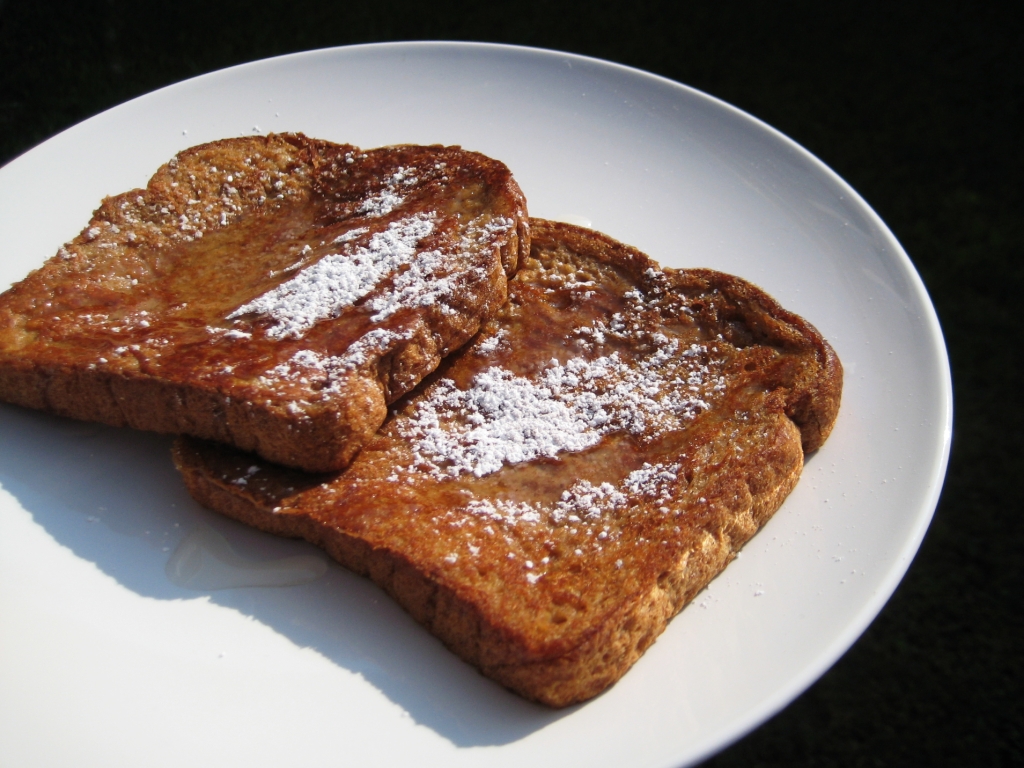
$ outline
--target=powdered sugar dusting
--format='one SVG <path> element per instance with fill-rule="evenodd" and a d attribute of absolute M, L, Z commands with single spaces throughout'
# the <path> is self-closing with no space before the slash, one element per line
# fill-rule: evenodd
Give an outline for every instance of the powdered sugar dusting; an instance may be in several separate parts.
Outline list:
<path fill-rule="evenodd" d="M 627 503 L 627 496 L 619 489 L 606 481 L 596 486 L 588 480 L 580 480 L 564 492 L 552 511 L 552 520 L 557 523 L 567 520 L 571 522 L 579 522 L 585 519 L 598 519 L 606 509 L 622 507 Z"/>
<path fill-rule="evenodd" d="M 343 370 L 352 370 L 368 362 L 382 353 L 391 349 L 396 341 L 408 340 L 413 336 L 411 331 L 400 332 L 387 329 L 371 329 L 370 331 L 350 345 L 345 354 L 337 358 L 339 368 Z"/>
<path fill-rule="evenodd" d="M 444 471 L 452 475 L 470 472 L 479 477 L 495 472 L 505 464 L 529 461 L 542 456 L 554 457 L 563 450 L 580 451 L 595 444 L 601 437 L 582 413 L 553 396 L 549 389 L 497 367 L 478 374 L 469 390 L 459 390 L 451 380 L 442 380 L 420 405 L 414 418 L 401 426 L 414 436 L 416 450 L 433 469 L 444 464 Z M 454 412 L 463 418 L 451 424 L 447 415 Z"/>
<path fill-rule="evenodd" d="M 260 378 L 260 383 L 271 390 L 283 383 L 300 384 L 306 386 L 315 385 L 316 391 L 322 394 L 330 394 L 338 390 L 340 382 L 344 376 L 384 353 L 393 349 L 395 345 L 412 337 L 412 331 L 398 331 L 377 328 L 369 331 L 350 345 L 343 355 L 326 355 L 310 350 L 299 350 L 286 361 L 264 372 Z"/>
<path fill-rule="evenodd" d="M 271 389 L 282 383 L 301 384 L 307 386 L 315 385 L 321 389 L 330 389 L 332 382 L 340 367 L 338 358 L 324 355 L 311 350 L 300 350 L 287 360 L 264 372 L 259 379 L 261 386 Z"/>
<path fill-rule="evenodd" d="M 338 316 L 343 310 L 369 294 L 381 280 L 414 260 L 419 242 L 434 230 L 433 215 L 420 214 L 391 223 L 385 230 L 373 234 L 365 246 L 347 247 L 337 254 L 328 254 L 290 279 L 231 313 L 227 319 L 233 319 L 252 313 L 268 316 L 274 323 L 267 331 L 268 336 L 276 339 L 299 338 L 319 321 Z"/>
<path fill-rule="evenodd" d="M 373 218 L 381 217 L 389 213 L 403 203 L 406 198 L 401 193 L 402 188 L 414 186 L 418 180 L 412 169 L 403 166 L 398 168 L 395 173 L 386 179 L 385 186 L 378 192 L 367 197 L 356 210 L 360 213 Z"/>
<path fill-rule="evenodd" d="M 540 523 L 543 519 L 543 508 L 539 505 L 533 505 L 526 502 L 517 502 L 502 499 L 494 500 L 477 498 L 470 501 L 466 508 L 475 515 L 510 526 L 514 526 L 520 522 L 531 523 Z"/>
<path fill-rule="evenodd" d="M 479 343 L 475 345 L 473 350 L 475 354 L 483 356 L 488 355 L 508 346 L 507 342 L 508 332 L 506 328 L 499 328 L 496 332 Z"/>
<path fill-rule="evenodd" d="M 236 319 L 247 314 L 263 315 L 273 321 L 266 333 L 272 339 L 300 338 L 318 322 L 337 317 L 347 308 L 369 295 L 388 277 L 392 277 L 391 285 L 368 303 L 372 322 L 379 323 L 403 308 L 418 308 L 439 305 L 443 311 L 453 312 L 445 302 L 464 281 L 465 275 L 460 266 L 471 261 L 474 250 L 486 246 L 513 225 L 512 219 L 497 217 L 471 221 L 454 247 L 443 250 L 419 250 L 419 243 L 434 231 L 436 215 L 432 213 L 422 213 L 390 223 L 383 231 L 373 233 L 365 245 L 354 245 L 356 237 L 366 233 L 365 227 L 335 238 L 332 244 L 342 246 L 339 252 L 326 255 L 288 280 L 232 312 L 227 319 Z"/>
<path fill-rule="evenodd" d="M 585 449 L 596 445 L 605 434 L 624 431 L 637 435 L 656 435 L 679 426 L 711 407 L 707 400 L 726 386 L 715 362 L 704 362 L 708 350 L 695 343 L 680 352 L 678 340 L 655 333 L 653 353 L 637 361 L 625 362 L 617 352 L 594 359 L 572 358 L 563 364 L 554 359 L 534 379 L 515 375 L 501 367 L 492 367 L 478 374 L 468 389 L 460 390 L 451 379 L 439 380 L 421 401 L 412 416 L 397 423 L 400 432 L 413 442 L 417 465 L 440 476 L 456 476 L 467 473 L 480 477 L 496 472 L 503 466 Z"/>
<path fill-rule="evenodd" d="M 646 463 L 640 468 L 630 473 L 622 485 L 634 495 L 643 495 L 660 498 L 664 496 L 665 484 L 677 480 L 678 465 L 668 469 L 662 465 L 652 465 Z"/>
<path fill-rule="evenodd" d="M 451 261 L 450 257 L 439 251 L 420 252 L 407 268 L 395 277 L 392 289 L 373 299 L 368 306 L 375 312 L 371 317 L 372 322 L 379 322 L 389 317 L 400 309 L 408 307 L 424 307 L 433 305 L 454 292 L 456 281 L 449 275 L 442 276 Z"/>
<path fill-rule="evenodd" d="M 463 284 L 466 276 L 454 269 L 459 261 L 468 262 L 473 260 L 471 255 L 474 250 L 487 246 L 495 237 L 511 228 L 513 220 L 502 217 L 470 221 L 452 253 L 437 250 L 420 252 L 407 268 L 395 276 L 391 289 L 370 301 L 369 306 L 374 312 L 370 319 L 374 322 L 380 322 L 401 309 L 439 305 L 443 311 L 453 312 L 444 301 L 455 293 L 457 285 Z"/>
<path fill-rule="evenodd" d="M 672 500 L 679 498 L 680 464 L 646 463 L 616 484 L 605 482 L 598 484 L 578 479 L 553 503 L 516 501 L 502 498 L 474 498 L 460 508 L 449 510 L 437 521 L 453 531 L 464 528 L 470 518 L 483 522 L 482 531 L 488 538 L 504 540 L 509 547 L 508 559 L 522 564 L 522 577 L 532 585 L 550 572 L 553 563 L 544 550 L 522 550 L 519 545 L 539 535 L 550 541 L 548 530 L 559 529 L 562 540 L 570 544 L 562 549 L 562 556 L 574 561 L 598 553 L 608 547 L 616 547 L 623 537 L 622 521 L 630 519 L 632 505 L 641 500 L 654 503 L 662 516 L 672 514 L 666 519 L 671 526 L 682 510 Z M 479 553 L 480 547 L 471 543 L 480 539 L 469 536 L 466 541 L 466 549 L 472 558 Z M 535 553 L 531 559 L 516 557 L 516 552 L 529 555 L 531 551 Z M 624 562 L 619 558 L 615 567 L 621 568 Z"/>

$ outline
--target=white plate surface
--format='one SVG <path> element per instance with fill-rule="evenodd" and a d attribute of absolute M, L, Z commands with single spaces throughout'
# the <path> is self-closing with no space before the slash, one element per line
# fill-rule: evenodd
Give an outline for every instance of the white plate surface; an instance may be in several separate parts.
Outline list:
<path fill-rule="evenodd" d="M 181 488 L 163 437 L 72 422 L 0 405 L 0 761 L 6 766 L 354 765 L 491 766 L 675 766 L 695 762 L 756 726 L 807 687 L 848 648 L 885 603 L 908 566 L 931 518 L 945 469 L 951 430 L 951 387 L 941 331 L 924 288 L 899 244 L 872 210 L 841 179 L 789 139 L 728 105 L 676 83 L 616 65 L 560 53 L 487 45 L 423 43 L 362 46 L 288 56 L 217 72 L 149 94 L 77 125 L 0 169 L 0 287 L 20 279 L 79 231 L 102 197 L 140 185 L 176 151 L 200 142 L 259 131 L 292 131 L 367 147 L 396 143 L 456 143 L 501 159 L 514 170 L 534 215 L 585 223 L 642 249 L 666 265 L 712 267 L 751 279 L 818 327 L 845 363 L 846 385 L 838 426 L 780 512 L 612 690 L 587 704 L 555 712 L 519 700 L 457 660 L 368 582 L 342 571 L 304 544 L 274 540 L 198 508 Z M 192 587 L 178 586 L 188 553 L 209 558 Z M 311 580 L 298 586 L 212 587 L 291 579 L 312 561 Z M 217 559 L 215 542 L 225 538 L 235 554 Z"/>

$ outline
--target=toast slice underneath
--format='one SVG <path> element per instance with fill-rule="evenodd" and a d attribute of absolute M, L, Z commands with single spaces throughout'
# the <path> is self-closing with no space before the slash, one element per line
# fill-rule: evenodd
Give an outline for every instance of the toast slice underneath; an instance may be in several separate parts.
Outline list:
<path fill-rule="evenodd" d="M 505 300 L 507 279 L 529 247 L 525 201 L 506 165 L 458 147 L 395 146 L 366 151 L 298 135 L 269 135 L 223 140 L 185 150 L 156 172 L 146 187 L 106 199 L 83 232 L 33 274 L 0 296 L 0 400 L 83 419 L 224 441 L 278 462 L 317 472 L 344 467 L 386 418 L 387 405 L 414 387 L 446 354 L 464 344 Z"/>
<path fill-rule="evenodd" d="M 174 457 L 194 498 L 207 506 L 269 532 L 307 538 L 346 566 L 373 579 L 460 657 L 527 698 L 558 707 L 590 698 L 615 681 L 631 666 L 681 608 L 716 575 L 780 505 L 800 477 L 804 453 L 820 446 L 832 427 L 839 404 L 843 371 L 832 349 L 813 328 L 743 280 L 707 270 L 663 271 L 642 253 L 592 231 L 533 219 L 531 255 L 510 285 L 510 300 L 475 339 L 397 406 L 390 420 L 344 473 L 314 476 L 290 471 L 208 442 L 179 438 Z"/>

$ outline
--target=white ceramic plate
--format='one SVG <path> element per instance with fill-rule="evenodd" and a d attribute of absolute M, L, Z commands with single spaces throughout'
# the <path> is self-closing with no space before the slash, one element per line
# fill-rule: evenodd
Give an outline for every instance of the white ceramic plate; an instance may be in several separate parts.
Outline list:
<path fill-rule="evenodd" d="M 496 766 L 675 766 L 697 761 L 759 724 L 806 688 L 848 648 L 888 599 L 919 545 L 939 495 L 951 432 L 951 387 L 942 335 L 925 290 L 903 250 L 872 210 L 837 176 L 793 142 L 738 110 L 682 85 L 613 64 L 554 52 L 472 44 L 391 44 L 327 50 L 263 61 L 203 76 L 134 100 L 77 125 L 0 169 L 0 287 L 19 279 L 79 231 L 101 198 L 140 185 L 176 151 L 199 142 L 254 132 L 293 130 L 368 147 L 392 143 L 457 143 L 506 161 L 522 185 L 534 215 L 585 223 L 640 248 L 667 265 L 712 267 L 749 278 L 816 325 L 838 350 L 847 374 L 838 426 L 780 512 L 612 690 L 589 703 L 558 712 L 525 703 L 454 658 L 372 585 L 336 567 L 306 545 L 268 538 L 200 509 L 186 495 L 170 463 L 167 438 L 67 421 L 0 405 L 0 761 L 9 766 L 351 765 Z M 306 581 L 298 586 L 221 586 Z"/>

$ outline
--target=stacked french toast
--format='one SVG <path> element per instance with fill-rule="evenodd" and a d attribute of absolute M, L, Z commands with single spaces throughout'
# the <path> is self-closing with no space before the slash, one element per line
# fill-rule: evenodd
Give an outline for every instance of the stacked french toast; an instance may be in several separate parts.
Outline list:
<path fill-rule="evenodd" d="M 146 188 L 107 198 L 78 237 L 0 298 L 0 400 L 75 418 L 177 434 L 172 456 L 192 496 L 203 505 L 273 534 L 308 539 L 351 570 L 370 577 L 460 657 L 522 696 L 557 708 L 593 697 L 620 678 L 681 609 L 724 567 L 780 506 L 799 479 L 805 455 L 821 446 L 837 419 L 843 370 L 832 348 L 811 325 L 741 278 L 703 269 L 665 270 L 646 255 L 593 230 L 528 217 L 525 197 L 505 164 L 459 147 L 399 146 L 365 150 L 290 134 L 224 140 L 185 150 L 157 171 Z"/>

